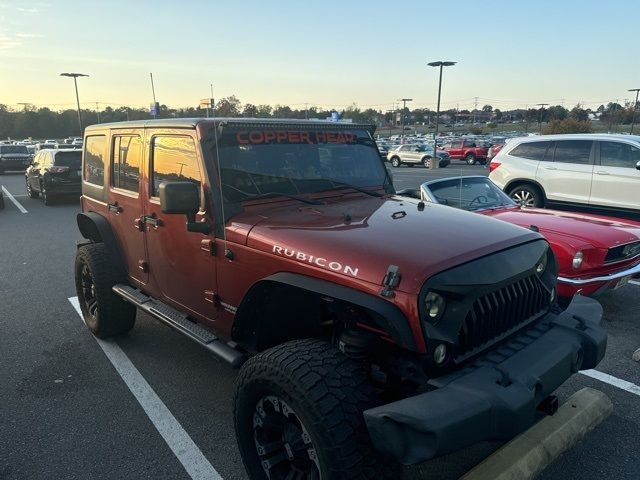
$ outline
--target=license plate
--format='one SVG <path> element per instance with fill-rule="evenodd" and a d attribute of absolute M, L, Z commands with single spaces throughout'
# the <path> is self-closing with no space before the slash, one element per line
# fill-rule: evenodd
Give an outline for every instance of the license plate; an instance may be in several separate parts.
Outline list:
<path fill-rule="evenodd" d="M 628 284 L 628 283 L 631 278 L 631 274 L 620 279 L 614 288 L 616 289 Z"/>

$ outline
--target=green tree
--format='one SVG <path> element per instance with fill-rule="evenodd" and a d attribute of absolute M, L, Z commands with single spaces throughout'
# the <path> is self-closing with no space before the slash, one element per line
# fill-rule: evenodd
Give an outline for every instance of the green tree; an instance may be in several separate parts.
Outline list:
<path fill-rule="evenodd" d="M 491 113 L 493 111 L 493 107 L 490 105 L 487 104 L 482 107 L 482 112 L 489 113 Z"/>
<path fill-rule="evenodd" d="M 231 96 L 220 99 L 215 106 L 215 115 L 219 117 L 236 117 L 240 116 L 241 110 L 241 102 L 235 95 L 231 95 Z"/>
<path fill-rule="evenodd" d="M 591 121 L 580 121 L 573 118 L 568 118 L 564 120 L 552 120 L 542 131 L 543 134 L 557 134 L 580 133 L 591 133 L 592 130 Z"/>

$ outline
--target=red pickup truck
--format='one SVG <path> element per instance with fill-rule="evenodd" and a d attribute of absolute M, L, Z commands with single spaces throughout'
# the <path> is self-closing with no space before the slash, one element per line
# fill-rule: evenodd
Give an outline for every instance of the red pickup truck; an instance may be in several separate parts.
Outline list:
<path fill-rule="evenodd" d="M 486 163 L 487 159 L 488 148 L 473 140 L 464 140 L 457 140 L 448 142 L 442 146 L 442 149 L 449 153 L 451 159 L 464 160 L 468 165 L 473 165 L 477 162 L 482 164 Z"/>

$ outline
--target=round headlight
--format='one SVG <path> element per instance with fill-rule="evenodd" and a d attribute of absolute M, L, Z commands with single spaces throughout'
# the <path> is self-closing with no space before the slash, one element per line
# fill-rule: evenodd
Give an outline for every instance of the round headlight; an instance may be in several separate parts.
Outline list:
<path fill-rule="evenodd" d="M 582 251 L 578 251 L 574 256 L 572 261 L 572 265 L 573 269 L 578 269 L 581 267 L 583 260 L 583 253 Z"/>
<path fill-rule="evenodd" d="M 434 292 L 428 292 L 425 298 L 425 311 L 427 316 L 429 320 L 434 321 L 438 320 L 442 315 L 444 311 L 445 307 L 445 302 L 444 298 L 440 295 Z"/>
<path fill-rule="evenodd" d="M 540 260 L 536 266 L 536 272 L 538 275 L 542 275 L 546 269 L 547 265 L 547 254 L 545 253 Z"/>
<path fill-rule="evenodd" d="M 445 345 L 443 344 L 439 344 L 434 350 L 434 360 L 437 364 L 441 364 L 445 361 L 447 353 L 447 350 Z"/>

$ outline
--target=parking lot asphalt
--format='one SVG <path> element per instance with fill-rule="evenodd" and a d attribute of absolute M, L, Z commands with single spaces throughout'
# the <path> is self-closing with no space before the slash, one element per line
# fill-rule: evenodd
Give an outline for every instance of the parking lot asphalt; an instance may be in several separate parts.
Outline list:
<path fill-rule="evenodd" d="M 73 266 L 76 240 L 81 239 L 74 222 L 80 205 L 75 200 L 45 207 L 40 200 L 26 198 L 23 174 L 0 175 L 0 182 L 27 213 L 8 200 L 0 216 L 0 349 L 2 364 L 0 378 L 0 479 L 176 479 L 205 478 L 185 469 L 109 359 L 81 321 L 69 299 L 75 297 Z M 217 473 L 224 479 L 246 479 L 235 441 L 231 405 L 235 372 L 180 335 L 139 312 L 136 326 L 129 334 L 113 341 L 122 351 Z M 601 390 L 613 400 L 614 413 L 574 449 L 562 456 L 540 476 L 545 479 L 636 479 L 638 475 L 637 455 L 640 426 L 640 395 L 578 373 L 557 391 L 561 401 L 586 385 Z M 640 285 L 630 284 L 601 297 L 609 339 L 607 354 L 597 370 L 640 386 L 640 365 L 630 358 L 640 345 Z M 487 442 L 410 469 L 411 478 L 456 479 L 501 445 Z M 487 168 L 454 163 L 445 169 L 432 171 L 421 168 L 392 168 L 397 189 L 417 187 L 424 179 L 464 174 L 488 174 Z"/>

